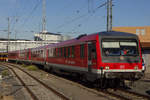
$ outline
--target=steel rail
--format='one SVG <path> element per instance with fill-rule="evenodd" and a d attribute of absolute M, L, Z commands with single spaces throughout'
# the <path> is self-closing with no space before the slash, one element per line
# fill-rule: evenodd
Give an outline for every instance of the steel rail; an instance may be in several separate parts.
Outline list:
<path fill-rule="evenodd" d="M 132 94 L 138 97 L 142 97 L 144 99 L 150 100 L 150 96 L 149 96 L 135 92 L 126 90 L 127 89 L 117 89 L 119 90 L 126 93 Z"/>
<path fill-rule="evenodd" d="M 6 65 L 3 65 L 9 68 L 11 71 L 12 69 L 12 71 L 19 80 L 21 83 L 25 88 L 28 92 L 32 98 L 34 100 L 40 100 L 36 97 L 38 96 L 35 96 L 35 95 L 28 87 L 25 83 L 19 76 L 18 73 L 17 75 L 13 68 L 10 67 Z"/>
<path fill-rule="evenodd" d="M 6 63 L 19 69 L 27 74 L 36 80 L 39 81 L 39 83 L 43 84 L 46 88 L 49 88 L 52 89 L 52 91 L 54 91 L 55 94 L 55 90 L 48 86 L 44 83 L 36 78 L 37 78 L 31 75 L 30 74 L 22 69 L 22 68 L 19 68 L 19 66 L 18 65 L 15 65 L 10 63 Z M 108 90 L 101 91 L 103 93 L 110 95 L 111 96 L 120 99 L 120 100 L 131 100 L 120 95 L 110 92 Z M 59 93 L 58 95 L 60 95 L 60 98 L 61 96 L 65 96 Z M 70 100 L 67 98 L 62 100 Z M 18 66 L 18 67 L 17 67 Z M 57 92 L 57 91 L 56 92 Z M 99 92 L 99 91 L 98 91 Z"/>
<path fill-rule="evenodd" d="M 17 65 L 5 63 L 7 64 L 16 68 L 17 68 L 25 73 L 31 77 L 39 83 L 41 84 L 46 88 L 51 91 L 55 94 L 60 97 L 64 100 L 71 100 L 69 98 L 65 96 L 61 93 L 55 90 L 41 81 L 27 72 L 22 69 L 16 66 L 19 66 Z"/>
<path fill-rule="evenodd" d="M 118 94 L 112 93 L 114 92 L 110 92 L 107 90 L 103 90 L 105 91 L 101 91 L 104 92 L 106 94 L 108 94 L 112 96 L 118 98 L 116 99 L 125 100 L 132 100 L 130 99 L 125 97 Z"/>
<path fill-rule="evenodd" d="M 53 92 L 60 97 L 65 98 L 62 100 L 70 100 L 62 94 L 61 94 L 52 88 L 48 86 L 44 83 L 38 79 L 27 72 L 25 71 L 21 68 L 20 69 L 18 65 L 10 64 L 10 63 L 8 64 L 19 69 L 27 74 L 31 77 L 33 78 L 45 87 L 49 89 Z M 131 100 L 131 99 L 124 96 L 122 96 L 118 94 L 111 92 L 108 90 L 97 90 L 103 93 L 107 94 L 118 99 L 123 100 Z M 122 89 L 118 89 L 118 90 L 129 93 L 131 94 L 131 93 L 135 95 L 139 95 L 137 96 L 142 97 L 145 99 L 146 99 L 150 100 L 150 97 L 148 96 L 133 92 L 129 91 L 126 90 L 126 91 Z"/>

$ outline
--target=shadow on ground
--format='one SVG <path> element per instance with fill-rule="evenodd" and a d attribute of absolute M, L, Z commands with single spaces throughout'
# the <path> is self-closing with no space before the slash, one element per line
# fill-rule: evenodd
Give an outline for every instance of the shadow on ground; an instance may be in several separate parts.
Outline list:
<path fill-rule="evenodd" d="M 146 94 L 150 95 L 150 90 L 149 90 L 145 92 L 148 93 Z"/>

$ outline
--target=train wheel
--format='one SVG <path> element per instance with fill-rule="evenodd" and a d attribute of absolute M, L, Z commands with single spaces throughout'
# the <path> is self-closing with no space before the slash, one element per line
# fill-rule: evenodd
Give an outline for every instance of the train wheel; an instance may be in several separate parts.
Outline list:
<path fill-rule="evenodd" d="M 49 71 L 48 67 L 49 66 L 45 64 L 43 69 L 47 72 Z"/>
<path fill-rule="evenodd" d="M 96 80 L 95 84 L 96 88 L 101 89 L 106 89 L 108 86 L 108 80 L 106 78 L 102 78 L 97 80 Z"/>
<path fill-rule="evenodd" d="M 124 80 L 120 80 L 120 87 L 126 88 L 125 81 Z"/>
<path fill-rule="evenodd" d="M 82 82 L 87 83 L 86 75 L 81 75 L 80 80 L 81 78 Z"/>
<path fill-rule="evenodd" d="M 100 84 L 100 88 L 102 89 L 106 89 L 108 86 L 108 80 L 105 78 L 103 78 L 99 81 L 101 81 Z"/>
<path fill-rule="evenodd" d="M 53 68 L 51 66 L 48 70 L 48 72 L 53 73 Z"/>
<path fill-rule="evenodd" d="M 120 87 L 120 79 L 110 79 L 109 82 L 109 87 L 112 88 L 116 89 L 116 88 Z"/>
<path fill-rule="evenodd" d="M 44 70 L 50 73 L 53 73 L 53 68 L 52 67 L 48 65 L 44 65 Z"/>

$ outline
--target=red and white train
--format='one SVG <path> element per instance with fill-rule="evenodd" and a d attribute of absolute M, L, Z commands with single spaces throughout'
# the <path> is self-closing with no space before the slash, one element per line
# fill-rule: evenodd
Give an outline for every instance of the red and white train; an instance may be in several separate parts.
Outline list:
<path fill-rule="evenodd" d="M 45 69 L 62 72 L 76 74 L 83 78 L 87 80 L 94 81 L 103 79 L 107 79 L 111 80 L 116 79 L 122 80 L 127 79 L 132 79 L 132 80 L 141 78 L 142 68 L 142 57 L 140 45 L 140 40 L 139 42 L 138 36 L 129 33 L 119 32 L 111 31 L 113 32 L 99 32 L 94 34 L 86 35 L 82 35 L 77 38 L 59 43 L 53 44 L 48 45 L 35 48 L 28 49 L 9 52 L 8 57 L 9 61 L 20 61 L 33 63 L 38 64 L 42 64 Z"/>

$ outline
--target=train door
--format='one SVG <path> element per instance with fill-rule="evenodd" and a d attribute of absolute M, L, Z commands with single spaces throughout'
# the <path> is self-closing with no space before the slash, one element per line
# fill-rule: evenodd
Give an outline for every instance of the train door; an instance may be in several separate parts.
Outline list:
<path fill-rule="evenodd" d="M 96 67 L 96 42 L 88 42 L 88 72 L 92 72 L 92 68 Z"/>

